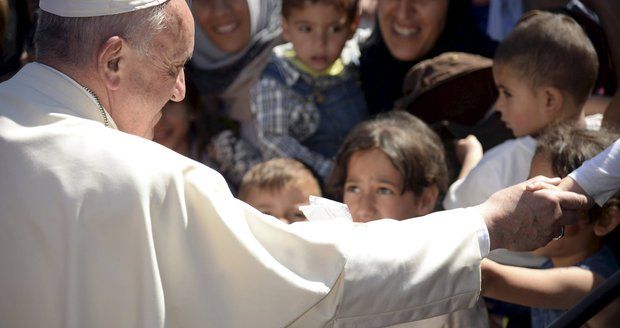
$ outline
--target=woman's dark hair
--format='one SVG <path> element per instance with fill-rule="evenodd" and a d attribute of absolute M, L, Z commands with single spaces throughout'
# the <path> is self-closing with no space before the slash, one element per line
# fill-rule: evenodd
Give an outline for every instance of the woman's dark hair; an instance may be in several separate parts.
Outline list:
<path fill-rule="evenodd" d="M 380 114 L 377 118 L 361 123 L 351 131 L 340 148 L 336 161 L 335 167 L 328 181 L 328 190 L 330 195 L 338 199 L 342 197 L 343 187 L 347 176 L 349 160 L 355 152 L 364 150 L 379 149 L 386 154 L 395 168 L 403 177 L 403 192 L 410 190 L 419 197 L 425 188 L 434 185 L 442 192 L 446 190 L 448 181 L 447 167 L 445 161 L 444 149 L 440 139 L 423 121 L 404 111 L 395 110 L 387 113 Z"/>

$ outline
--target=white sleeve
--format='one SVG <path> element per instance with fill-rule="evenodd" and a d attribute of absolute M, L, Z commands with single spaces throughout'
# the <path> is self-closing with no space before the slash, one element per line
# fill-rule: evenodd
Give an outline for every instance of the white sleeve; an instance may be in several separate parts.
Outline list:
<path fill-rule="evenodd" d="M 568 175 L 577 182 L 584 190 L 589 195 L 594 198 L 597 204 L 601 206 L 620 188 L 620 138 L 600 154 L 589 160 L 583 163 L 583 165 Z"/>
<path fill-rule="evenodd" d="M 185 311 L 195 311 L 217 320 L 217 326 L 300 326 L 375 327 L 417 320 L 473 306 L 478 298 L 480 289 L 480 261 L 485 247 L 479 241 L 486 228 L 479 213 L 473 208 L 434 213 L 425 217 L 402 221 L 382 220 L 361 224 L 326 222 L 311 222 L 287 225 L 263 214 L 235 199 L 225 190 L 215 191 L 213 187 L 191 183 L 187 191 L 188 221 L 180 232 L 188 235 L 182 239 L 192 240 L 191 247 L 174 252 L 174 258 L 161 259 L 162 280 L 178 284 L 168 287 L 166 303 L 171 302 Z M 182 281 L 168 277 L 183 275 Z M 187 293 L 192 293 L 192 302 L 188 302 Z M 190 180 L 204 180 L 197 175 Z"/>

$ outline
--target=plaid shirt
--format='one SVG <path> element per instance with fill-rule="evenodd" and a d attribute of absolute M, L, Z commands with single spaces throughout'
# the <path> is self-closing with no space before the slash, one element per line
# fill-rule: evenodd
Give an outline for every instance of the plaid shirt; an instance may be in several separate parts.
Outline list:
<path fill-rule="evenodd" d="M 263 74 L 251 90 L 251 108 L 257 124 L 258 136 L 258 144 L 264 160 L 276 157 L 292 157 L 308 165 L 324 179 L 330 174 L 334 164 L 333 160 L 307 148 L 302 143 L 316 132 L 320 122 L 320 114 L 316 104 L 317 100 L 317 93 L 310 92 L 301 93 L 293 88 L 299 83 L 305 83 L 311 86 L 313 90 L 321 90 L 327 92 L 336 86 L 359 80 L 359 75 L 356 65 L 348 64 L 340 75 L 313 77 L 299 70 L 284 53 L 292 48 L 291 43 L 274 48 L 274 53 L 268 65 L 275 65 L 280 78 L 274 78 L 273 74 Z M 347 111 L 347 105 L 354 105 L 346 102 L 342 109 Z"/>

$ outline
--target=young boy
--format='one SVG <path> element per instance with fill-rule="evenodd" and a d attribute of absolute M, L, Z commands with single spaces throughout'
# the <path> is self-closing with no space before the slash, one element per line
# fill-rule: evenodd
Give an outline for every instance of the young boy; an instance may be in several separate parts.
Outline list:
<path fill-rule="evenodd" d="M 445 209 L 473 206 L 483 202 L 496 191 L 526 180 L 537 143 L 535 138 L 548 126 L 565 121 L 577 125 L 585 125 L 583 105 L 593 89 L 598 69 L 598 60 L 594 47 L 579 25 L 566 15 L 538 12 L 532 12 L 526 14 L 508 37 L 501 42 L 494 55 L 493 74 L 499 93 L 495 108 L 502 114 L 502 119 L 517 138 L 503 143 L 486 152 L 480 161 L 464 179 L 457 180 L 450 186 L 443 203 Z M 490 259 L 504 264 L 528 267 L 540 267 L 547 259 L 527 253 L 511 252 L 505 250 L 495 250 L 488 255 Z M 527 309 L 492 301 L 489 307 L 490 319 L 516 321 L 528 319 Z"/>
<path fill-rule="evenodd" d="M 350 129 L 368 116 L 363 94 L 359 86 L 359 74 L 347 50 L 343 51 L 346 41 L 354 35 L 359 21 L 357 0 L 282 0 L 282 34 L 289 43 L 276 47 L 270 62 L 262 73 L 261 78 L 251 90 L 252 108 L 257 130 L 257 143 L 264 159 L 279 157 L 290 157 L 298 159 L 310 167 L 325 181 L 333 166 L 333 158 Z"/>
<path fill-rule="evenodd" d="M 620 222 L 620 214 L 618 207 L 620 203 L 620 193 L 616 193 L 603 207 L 584 212 L 581 220 L 576 224 L 565 227 L 564 236 L 535 251 L 539 255 L 546 256 L 551 259 L 542 266 L 547 270 L 521 268 L 503 265 L 484 259 L 482 265 L 482 291 L 485 296 L 532 307 L 531 318 L 533 328 L 546 327 L 619 268 L 612 252 L 602 241 L 602 237 L 613 231 Z M 605 131 L 593 131 L 562 125 L 546 133 L 539 138 L 539 144 L 531 164 L 530 176 L 542 175 L 563 177 L 600 152 L 613 142 L 619 136 Z M 604 327 L 610 326 L 611 322 L 606 321 L 605 311 L 592 319 L 589 323 Z"/>
<path fill-rule="evenodd" d="M 244 175 L 239 191 L 238 198 L 262 212 L 273 216 L 284 222 L 289 223 L 307 220 L 298 206 L 308 204 L 309 196 L 323 196 L 318 182 L 312 173 L 301 163 L 291 158 L 276 158 L 256 165 Z"/>
<path fill-rule="evenodd" d="M 525 181 L 536 146 L 535 137 L 547 127 L 555 123 L 568 121 L 578 125 L 585 125 L 583 106 L 591 92 L 597 75 L 598 65 L 597 55 L 591 43 L 579 25 L 566 15 L 538 12 L 533 12 L 526 15 L 509 36 L 499 46 L 494 57 L 493 74 L 500 94 L 495 106 L 502 115 L 502 119 L 518 138 L 499 145 L 487 152 L 467 177 L 452 184 L 443 203 L 446 209 L 476 205 L 487 199 L 492 193 L 505 187 Z"/>

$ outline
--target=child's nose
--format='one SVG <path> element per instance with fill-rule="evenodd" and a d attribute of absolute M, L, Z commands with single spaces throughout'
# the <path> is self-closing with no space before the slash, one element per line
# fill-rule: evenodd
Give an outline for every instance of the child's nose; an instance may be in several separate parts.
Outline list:
<path fill-rule="evenodd" d="M 354 221 L 359 222 L 366 222 L 370 221 L 374 219 L 375 213 L 374 202 L 371 195 L 365 194 L 360 197 L 357 203 L 353 212 Z"/>
<path fill-rule="evenodd" d="M 502 96 L 500 95 L 497 99 L 494 105 L 495 110 L 501 113 L 504 113 L 505 109 L 505 102 Z"/>
<path fill-rule="evenodd" d="M 322 47 L 326 46 L 328 39 L 328 33 L 325 31 L 321 31 L 319 32 L 318 32 L 315 38 L 315 45 Z"/>

